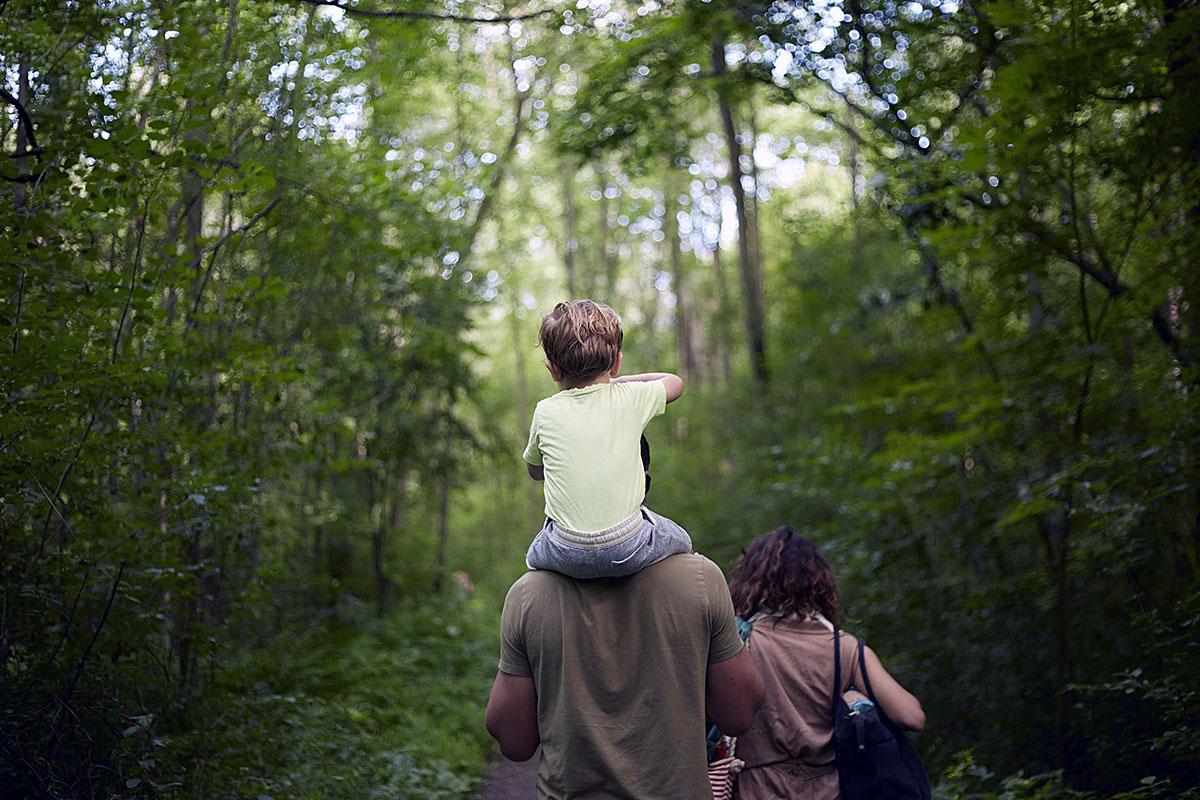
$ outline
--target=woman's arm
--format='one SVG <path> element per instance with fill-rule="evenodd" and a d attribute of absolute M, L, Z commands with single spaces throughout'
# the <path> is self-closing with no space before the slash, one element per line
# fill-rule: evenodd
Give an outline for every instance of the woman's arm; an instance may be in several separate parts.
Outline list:
<path fill-rule="evenodd" d="M 876 700 L 888 718 L 903 728 L 919 732 L 924 729 L 926 718 L 920 702 L 886 671 L 878 657 L 870 647 L 866 647 L 864 652 L 868 676 Z M 857 679 L 854 684 L 865 690 L 865 685 Z M 856 658 L 856 672 L 858 667 Z"/>

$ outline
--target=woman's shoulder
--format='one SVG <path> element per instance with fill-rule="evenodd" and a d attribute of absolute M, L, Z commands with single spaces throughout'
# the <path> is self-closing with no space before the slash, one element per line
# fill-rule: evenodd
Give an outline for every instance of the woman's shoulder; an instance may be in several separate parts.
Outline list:
<path fill-rule="evenodd" d="M 821 620 L 798 615 L 782 615 L 761 614 L 752 616 L 745 621 L 753 632 L 765 635 L 785 635 L 818 636 L 831 641 L 832 629 L 824 624 Z"/>

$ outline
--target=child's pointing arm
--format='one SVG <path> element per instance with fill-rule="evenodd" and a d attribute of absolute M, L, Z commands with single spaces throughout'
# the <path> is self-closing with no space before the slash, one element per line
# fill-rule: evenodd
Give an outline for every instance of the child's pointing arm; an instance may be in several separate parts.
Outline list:
<path fill-rule="evenodd" d="M 613 378 L 612 382 L 641 382 L 660 381 L 664 383 L 666 390 L 666 402 L 671 403 L 682 395 L 684 388 L 684 380 L 677 375 L 670 373 L 654 372 L 623 376 Z"/>

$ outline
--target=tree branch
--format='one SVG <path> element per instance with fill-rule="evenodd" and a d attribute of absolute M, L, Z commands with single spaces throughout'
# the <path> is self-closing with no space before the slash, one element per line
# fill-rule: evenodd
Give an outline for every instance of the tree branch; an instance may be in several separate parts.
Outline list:
<path fill-rule="evenodd" d="M 70 610 L 64 620 L 62 633 L 46 662 L 46 669 L 51 670 L 61 649 L 68 639 L 74 622 L 80 599 L 89 582 L 95 563 L 91 561 L 79 586 Z"/>
<path fill-rule="evenodd" d="M 341 0 L 292 0 L 300 3 L 316 7 L 327 6 L 338 8 L 351 15 L 375 18 L 439 20 L 478 24 L 503 23 L 532 19 L 554 13 L 553 9 L 547 9 L 515 15 L 499 15 L 487 17 L 408 10 L 391 10 L 364 8 L 350 4 Z"/>
<path fill-rule="evenodd" d="M 60 706 L 56 713 L 51 736 L 47 748 L 46 760 L 51 761 L 61 734 L 63 711 L 69 708 L 69 702 L 76 686 L 83 673 L 88 658 L 99 636 L 107 621 L 117 593 L 127 562 L 122 560 L 108 596 L 102 617 L 94 630 L 93 634 L 80 658 L 72 675 L 59 698 Z"/>
<path fill-rule="evenodd" d="M 1129 287 L 1119 280 L 1117 276 L 1095 263 L 1079 252 L 1069 249 L 1064 252 L 1059 248 L 1059 255 L 1095 280 L 1108 291 L 1111 296 L 1116 297 L 1127 291 Z"/>
<path fill-rule="evenodd" d="M 981 103 L 977 95 L 984 85 L 983 76 L 988 69 L 994 70 L 998 64 L 997 53 L 999 42 L 996 36 L 996 29 L 987 16 L 977 6 L 973 8 L 977 18 L 977 23 L 980 33 L 976 38 L 981 43 L 980 58 L 977 69 L 966 84 L 957 94 L 958 103 L 949 113 L 942 124 L 935 130 L 931 130 L 929 137 L 932 142 L 941 141 L 945 132 L 951 130 L 964 110 L 972 103 Z M 976 105 L 982 116 L 987 116 L 986 106 Z"/>
<path fill-rule="evenodd" d="M 63 486 L 78 462 L 82 449 L 90 435 L 96 420 L 97 415 L 94 410 L 90 415 L 84 431 L 76 445 L 73 454 L 60 476 L 52 496 L 57 500 L 60 500 Z M 57 512 L 62 517 L 61 513 L 53 502 L 47 512 L 42 535 L 35 559 L 29 563 L 25 572 L 27 579 L 35 562 L 41 559 L 49 536 L 50 526 L 53 516 Z"/>
<path fill-rule="evenodd" d="M 12 176 L 4 174 L 0 174 L 0 178 L 11 183 L 28 184 L 37 183 L 44 176 L 45 169 L 36 173 L 32 173 L 23 175 Z"/>
<path fill-rule="evenodd" d="M 237 228 L 231 229 L 201 253 L 194 263 L 198 265 L 199 259 L 207 252 L 211 253 L 208 266 L 199 287 L 188 318 L 188 329 L 195 327 L 195 315 L 198 311 L 207 284 L 211 277 L 219 251 L 231 238 L 245 233 L 271 212 L 280 202 L 282 198 L 276 197 L 265 207 L 252 216 L 247 222 Z"/>
<path fill-rule="evenodd" d="M 490 178 L 488 188 L 477 209 L 475 215 L 467 232 L 460 256 L 459 268 L 463 267 L 472 256 L 476 239 L 488 217 L 510 169 L 527 122 L 527 114 L 528 102 L 532 92 L 531 86 L 522 90 L 520 86 L 520 80 L 515 64 L 515 54 L 512 48 L 511 34 L 509 34 L 509 52 L 513 90 L 513 127 L 504 151 L 498 158 Z"/>
<path fill-rule="evenodd" d="M 1031 219 L 1021 219 L 1021 226 L 1024 230 L 1035 237 L 1048 247 L 1052 254 L 1074 265 L 1096 281 L 1113 297 L 1120 296 L 1130 290 L 1129 286 L 1120 280 L 1118 275 L 1089 258 L 1046 225 Z M 979 202 L 976 196 L 964 192 L 960 196 L 974 206 L 978 206 Z M 1007 205 L 982 206 L 982 208 L 993 210 L 1009 207 Z"/>
<path fill-rule="evenodd" d="M 13 157 L 20 157 L 34 151 L 40 152 L 39 146 L 37 145 L 33 122 L 28 112 L 16 96 L 0 86 L 0 98 L 16 109 L 21 127 L 23 128 L 27 137 L 27 147 L 25 153 L 18 153 Z"/>
<path fill-rule="evenodd" d="M 69 534 L 70 530 L 70 526 L 68 521 L 59 508 L 54 499 L 45 488 L 35 474 L 32 477 L 35 484 L 40 492 L 50 505 L 53 514 L 57 515 L 63 526 Z"/>
<path fill-rule="evenodd" d="M 136 282 L 140 267 L 149 204 L 153 196 L 152 192 L 145 199 L 140 217 L 136 220 L 137 234 L 135 253 L 132 265 L 127 295 L 118 324 L 111 355 L 111 364 L 115 365 L 117 361 L 123 330 L 130 314 Z"/>
<path fill-rule="evenodd" d="M 907 128 L 897 128 L 890 127 L 887 120 L 873 113 L 852 100 L 849 91 L 838 91 L 832 84 L 827 82 L 830 90 L 842 97 L 847 107 L 862 119 L 873 126 L 882 134 L 902 146 L 911 147 L 922 155 L 928 155 L 932 143 L 923 147 L 920 143 L 920 137 L 913 136 Z"/>
<path fill-rule="evenodd" d="M 14 757 L 14 761 L 19 760 L 29 778 L 31 778 L 44 798 L 52 798 L 56 796 L 50 793 L 47 780 L 33 763 L 25 755 L 23 750 L 8 733 L 0 731 L 3 740 L 0 740 L 0 745 Z M 0 12 L 3 12 L 3 5 L 0 5 Z"/>
<path fill-rule="evenodd" d="M 982 340 L 975 336 L 975 328 L 973 323 L 956 292 L 945 285 L 941 275 L 940 264 L 931 249 L 922 241 L 919 231 L 910 223 L 905 223 L 905 231 L 918 254 L 930 285 L 943 302 L 950 306 L 958 317 L 964 334 L 975 339 L 975 344 L 992 378 L 999 383 L 1001 379 L 999 371 L 991 354 Z"/>
<path fill-rule="evenodd" d="M 1175 324 L 1171 318 L 1171 301 L 1167 300 L 1157 306 L 1152 313 L 1151 318 L 1152 326 L 1164 345 L 1168 347 L 1176 360 L 1184 367 L 1191 367 L 1192 359 L 1183 350 L 1180 337 L 1175 329 Z"/>

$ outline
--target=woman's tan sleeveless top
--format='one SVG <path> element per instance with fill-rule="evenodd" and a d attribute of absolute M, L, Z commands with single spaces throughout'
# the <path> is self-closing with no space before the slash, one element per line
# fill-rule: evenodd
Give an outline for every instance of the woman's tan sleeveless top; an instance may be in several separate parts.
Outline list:
<path fill-rule="evenodd" d="M 736 754 L 747 766 L 738 776 L 737 796 L 743 800 L 797 800 L 835 800 L 838 796 L 838 780 L 834 760 L 832 710 L 834 667 L 832 632 L 819 620 L 795 617 L 781 618 L 767 617 L 755 621 L 747 646 L 765 684 L 766 698 L 750 730 L 736 740 Z M 857 645 L 853 637 L 843 632 L 841 651 L 843 692 L 857 679 Z"/>

